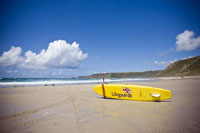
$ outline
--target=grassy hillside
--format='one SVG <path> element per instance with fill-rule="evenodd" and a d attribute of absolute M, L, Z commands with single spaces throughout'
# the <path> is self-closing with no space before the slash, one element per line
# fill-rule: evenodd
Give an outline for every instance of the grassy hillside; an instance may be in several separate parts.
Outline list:
<path fill-rule="evenodd" d="M 196 56 L 198 57 L 195 57 L 187 59 L 177 61 L 169 65 L 165 70 L 162 71 L 157 75 L 162 76 L 172 76 L 187 75 L 200 75 L 200 56 Z"/>
<path fill-rule="evenodd" d="M 200 75 L 200 56 L 196 56 L 198 57 L 195 57 L 187 59 L 177 61 L 169 65 L 165 70 L 159 71 L 154 71 L 136 72 L 129 72 L 111 73 L 100 73 L 87 76 L 82 76 L 78 78 L 81 78 L 87 79 L 94 78 L 99 79 L 104 77 L 107 78 L 131 78 L 152 77 L 169 76 L 176 76 L 185 75 L 183 76 L 190 75 Z"/>

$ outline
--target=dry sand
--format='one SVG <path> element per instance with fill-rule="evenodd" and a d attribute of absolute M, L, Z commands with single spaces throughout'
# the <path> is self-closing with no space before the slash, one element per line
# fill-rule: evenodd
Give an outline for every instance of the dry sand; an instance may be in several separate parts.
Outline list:
<path fill-rule="evenodd" d="M 171 90 L 172 92 L 173 98 L 167 101 L 161 102 L 153 102 L 131 101 L 124 100 L 104 99 L 100 96 L 94 93 L 93 88 L 94 84 L 86 85 L 55 86 L 26 87 L 4 88 L 0 88 L 0 132 L 15 132 L 19 133 L 28 132 L 38 132 L 42 133 L 46 132 L 59 133 L 110 133 L 114 132 L 117 133 L 121 132 L 125 133 L 144 132 L 187 132 L 200 132 L 200 79 L 183 79 L 181 80 L 162 80 L 154 82 L 130 82 L 129 84 L 152 86 Z"/>

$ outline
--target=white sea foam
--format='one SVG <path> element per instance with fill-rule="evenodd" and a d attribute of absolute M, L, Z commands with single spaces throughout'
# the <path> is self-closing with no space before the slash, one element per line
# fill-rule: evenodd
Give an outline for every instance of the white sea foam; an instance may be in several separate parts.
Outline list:
<path fill-rule="evenodd" d="M 54 80 L 40 81 L 20 82 L 12 81 L 14 82 L 0 82 L 0 86 L 5 86 L 3 87 L 10 86 L 8 87 L 17 86 L 41 86 L 48 85 L 46 86 L 59 85 L 64 85 L 81 84 L 98 84 L 103 82 L 102 79 L 96 79 L 80 80 L 74 79 L 76 80 Z M 105 82 L 109 83 L 116 82 L 120 82 L 137 81 L 151 81 L 154 79 L 141 79 L 137 78 L 139 79 L 105 79 Z"/>

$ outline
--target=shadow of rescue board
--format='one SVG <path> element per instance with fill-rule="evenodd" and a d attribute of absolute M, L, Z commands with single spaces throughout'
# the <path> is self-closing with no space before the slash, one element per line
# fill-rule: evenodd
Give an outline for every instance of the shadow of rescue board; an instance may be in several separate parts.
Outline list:
<path fill-rule="evenodd" d="M 169 90 L 158 88 L 143 86 L 128 85 L 116 84 L 102 84 L 94 87 L 94 91 L 98 94 L 99 94 L 105 97 L 106 98 L 110 98 L 119 99 L 128 100 L 145 101 L 156 101 L 167 100 L 171 98 L 172 96 L 171 91 Z"/>

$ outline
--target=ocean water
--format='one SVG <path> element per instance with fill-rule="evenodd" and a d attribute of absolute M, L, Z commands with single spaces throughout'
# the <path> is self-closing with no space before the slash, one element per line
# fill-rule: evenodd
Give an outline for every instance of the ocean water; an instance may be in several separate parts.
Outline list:
<path fill-rule="evenodd" d="M 56 86 L 65 85 L 82 84 L 99 84 L 103 82 L 103 80 L 101 79 L 75 79 L 57 78 L 0 78 L 0 88 L 14 87 L 19 86 Z M 131 79 L 105 79 L 105 82 L 111 83 L 115 82 L 119 82 L 138 81 L 136 82 L 143 81 L 154 81 L 154 79 L 142 78 L 135 78 Z"/>

